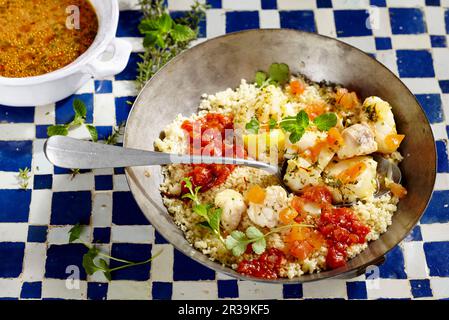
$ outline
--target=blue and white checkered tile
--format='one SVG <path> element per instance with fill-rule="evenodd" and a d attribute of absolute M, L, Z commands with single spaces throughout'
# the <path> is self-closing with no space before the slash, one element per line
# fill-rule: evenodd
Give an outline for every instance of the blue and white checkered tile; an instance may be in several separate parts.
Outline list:
<path fill-rule="evenodd" d="M 133 43 L 134 51 L 126 69 L 116 77 L 88 82 L 76 95 L 52 105 L 22 108 L 0 107 L 0 299 L 180 299 L 184 298 L 207 299 L 313 299 L 317 298 L 370 299 L 441 299 L 449 297 L 449 171 L 448 148 L 449 116 L 449 0 L 301 0 L 206 0 L 210 7 L 196 43 L 230 32 L 252 28 L 291 28 L 319 33 L 340 39 L 371 54 L 402 78 L 423 106 L 430 121 L 437 141 L 438 165 L 436 189 L 429 207 L 418 225 L 404 241 L 387 255 L 387 260 L 379 269 L 353 279 L 332 280 L 307 284 L 276 285 L 237 281 L 202 266 L 175 250 L 146 220 L 130 194 L 123 169 L 84 171 L 72 179 L 70 171 L 54 167 L 47 162 L 42 151 L 48 125 L 66 123 L 71 117 L 71 104 L 74 98 L 82 99 L 87 105 L 87 122 L 97 126 L 101 140 L 109 135 L 113 127 L 125 121 L 137 92 L 133 82 L 142 45 L 137 28 L 141 15 L 136 0 L 120 0 L 121 15 L 117 35 Z M 82 235 L 83 240 L 97 243 L 101 249 L 123 259 L 143 260 L 162 250 L 162 254 L 151 264 L 115 272 L 110 283 L 100 274 L 86 275 L 81 265 L 86 248 L 80 244 L 68 244 L 67 233 L 72 225 L 80 221 L 88 226 Z M 167 0 L 172 15 L 180 15 L 192 5 L 193 0 Z M 32 175 L 26 190 L 20 190 L 17 179 L 18 169 L 31 167 Z M 75 137 L 87 138 L 89 133 L 79 128 L 70 133 Z M 71 281 L 78 276 L 79 282 Z"/>

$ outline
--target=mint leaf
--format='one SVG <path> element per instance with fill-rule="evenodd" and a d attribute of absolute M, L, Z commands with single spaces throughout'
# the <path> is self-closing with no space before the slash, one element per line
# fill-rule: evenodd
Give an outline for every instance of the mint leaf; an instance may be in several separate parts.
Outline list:
<path fill-rule="evenodd" d="M 305 133 L 305 129 L 301 128 L 297 128 L 297 129 L 290 133 L 289 138 L 290 142 L 294 144 L 295 143 L 299 141 L 301 141 L 300 140 L 304 134 Z"/>
<path fill-rule="evenodd" d="M 87 130 L 88 130 L 93 142 L 97 142 L 98 140 L 98 133 L 96 127 L 92 125 L 86 125 Z"/>
<path fill-rule="evenodd" d="M 297 114 L 296 118 L 297 122 L 301 127 L 306 128 L 309 126 L 309 118 L 307 113 L 303 110 L 302 110 Z"/>
<path fill-rule="evenodd" d="M 87 110 L 85 105 L 83 101 L 79 99 L 74 99 L 73 104 L 73 109 L 75 113 L 75 119 L 77 115 L 78 116 L 83 119 L 85 119 L 87 114 Z"/>
<path fill-rule="evenodd" d="M 88 275 L 92 275 L 93 274 L 97 271 L 101 270 L 100 268 L 96 266 L 94 260 L 98 254 L 98 250 L 94 247 L 93 247 L 89 249 L 87 253 L 83 255 L 82 261 L 82 265 Z"/>
<path fill-rule="evenodd" d="M 195 38 L 196 34 L 192 29 L 187 26 L 179 24 L 176 24 L 173 28 L 170 33 L 174 41 L 182 42 L 186 42 L 191 40 Z"/>
<path fill-rule="evenodd" d="M 277 123 L 277 121 L 271 118 L 270 117 L 269 124 L 269 129 L 274 129 L 276 127 Z"/>
<path fill-rule="evenodd" d="M 254 83 L 255 81 L 255 83 L 258 87 L 262 87 L 264 83 L 267 79 L 267 75 L 266 73 L 262 71 L 257 71 L 259 72 L 256 72 Z"/>
<path fill-rule="evenodd" d="M 212 230 L 218 233 L 219 233 L 220 229 L 220 224 L 222 212 L 222 209 L 221 208 L 213 210 L 209 217 L 209 225 L 211 226 Z"/>
<path fill-rule="evenodd" d="M 52 125 L 47 128 L 47 133 L 48 137 L 60 135 L 63 136 L 67 136 L 68 134 L 68 129 L 66 125 Z"/>
<path fill-rule="evenodd" d="M 249 132 L 254 134 L 258 134 L 260 127 L 259 121 L 255 118 L 253 118 L 246 124 L 245 129 Z"/>
<path fill-rule="evenodd" d="M 289 78 L 290 72 L 288 65 L 284 63 L 274 63 L 270 65 L 268 73 L 271 80 L 275 81 L 276 82 L 281 85 L 286 83 L 287 82 Z"/>
<path fill-rule="evenodd" d="M 193 211 L 197 214 L 204 218 L 208 221 L 209 221 L 209 214 L 208 216 L 209 205 L 202 204 L 198 204 L 193 206 Z"/>
<path fill-rule="evenodd" d="M 143 42 L 143 45 L 146 47 L 155 45 L 158 37 L 158 32 L 156 31 L 152 31 L 154 32 L 146 32 L 145 35 Z"/>
<path fill-rule="evenodd" d="M 266 241 L 264 236 L 263 235 L 260 239 L 252 243 L 252 250 L 257 254 L 262 254 L 266 249 Z"/>
<path fill-rule="evenodd" d="M 79 223 L 75 225 L 69 230 L 69 243 L 71 243 L 79 239 L 81 234 L 82 228 L 80 224 Z"/>
<path fill-rule="evenodd" d="M 251 226 L 246 229 L 246 236 L 250 239 L 255 239 L 259 238 L 264 237 L 263 233 L 260 230 L 253 226 Z"/>
<path fill-rule="evenodd" d="M 329 130 L 337 124 L 337 117 L 335 113 L 327 113 L 321 115 L 314 119 L 314 123 L 320 131 L 327 131 Z"/>
<path fill-rule="evenodd" d="M 147 20 L 142 20 L 138 28 L 141 33 L 144 33 L 152 31 L 156 31 L 160 28 L 160 24 L 158 19 L 145 19 Z"/>
<path fill-rule="evenodd" d="M 158 22 L 159 26 L 158 30 L 162 33 L 166 33 L 170 31 L 172 27 L 173 23 L 173 21 L 169 14 L 165 13 L 160 17 Z"/>
<path fill-rule="evenodd" d="M 241 256 L 247 249 L 247 244 L 245 243 L 238 243 L 237 245 L 233 247 L 232 252 L 234 256 Z"/>

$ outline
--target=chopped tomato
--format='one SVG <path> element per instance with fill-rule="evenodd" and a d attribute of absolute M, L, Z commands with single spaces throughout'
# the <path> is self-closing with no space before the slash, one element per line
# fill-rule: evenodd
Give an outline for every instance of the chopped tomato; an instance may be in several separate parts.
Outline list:
<path fill-rule="evenodd" d="M 392 194 L 400 199 L 406 196 L 407 195 L 407 191 L 401 184 L 395 183 L 390 183 L 388 186 Z"/>
<path fill-rule="evenodd" d="M 302 81 L 295 80 L 290 82 L 290 89 L 292 94 L 295 95 L 299 95 L 303 93 L 305 89 L 305 87 Z"/>
<path fill-rule="evenodd" d="M 258 204 L 263 204 L 266 196 L 266 192 L 264 189 L 257 185 L 253 185 L 248 191 L 246 195 L 246 199 L 249 203 L 250 202 Z"/>
<path fill-rule="evenodd" d="M 401 134 L 390 134 L 385 137 L 385 143 L 390 152 L 392 152 L 396 151 L 399 147 L 401 143 L 405 137 L 405 135 Z"/>
<path fill-rule="evenodd" d="M 344 184 L 354 182 L 357 178 L 366 168 L 366 164 L 363 162 L 359 162 L 338 174 L 337 179 L 338 179 Z"/>
<path fill-rule="evenodd" d="M 327 142 L 332 150 L 335 152 L 344 144 L 344 140 L 341 134 L 337 128 L 333 127 L 328 131 Z"/>
<path fill-rule="evenodd" d="M 301 197 L 304 199 L 320 204 L 331 204 L 333 199 L 332 194 L 328 188 L 324 186 L 311 186 L 305 188 L 300 192 L 302 192 Z"/>
<path fill-rule="evenodd" d="M 306 106 L 305 111 L 308 115 L 311 120 L 313 120 L 317 117 L 321 115 L 325 112 L 325 105 L 321 103 L 315 103 Z"/>
<path fill-rule="evenodd" d="M 360 102 L 355 92 L 350 92 L 345 88 L 341 88 L 337 90 L 336 97 L 336 103 L 340 105 L 346 109 L 352 109 L 358 105 L 360 104 Z"/>
<path fill-rule="evenodd" d="M 257 277 L 257 278 L 274 279 L 278 278 L 280 269 L 283 263 L 286 261 L 284 253 L 280 250 L 275 248 L 268 248 L 259 258 L 250 260 L 243 260 L 238 264 L 237 271 L 242 274 Z"/>
<path fill-rule="evenodd" d="M 295 241 L 292 245 L 290 249 L 290 254 L 302 261 L 304 260 L 311 254 L 315 251 L 314 247 L 307 241 Z"/>
<path fill-rule="evenodd" d="M 296 241 L 301 241 L 306 240 L 310 232 L 310 229 L 308 228 L 301 227 L 297 226 L 293 226 L 290 230 L 288 234 L 284 237 L 285 242 L 290 243 L 292 243 Z"/>
<path fill-rule="evenodd" d="M 295 210 L 291 208 L 287 207 L 280 211 L 279 216 L 280 221 L 285 224 L 289 224 L 293 222 L 296 217 L 298 216 L 298 212 Z"/>

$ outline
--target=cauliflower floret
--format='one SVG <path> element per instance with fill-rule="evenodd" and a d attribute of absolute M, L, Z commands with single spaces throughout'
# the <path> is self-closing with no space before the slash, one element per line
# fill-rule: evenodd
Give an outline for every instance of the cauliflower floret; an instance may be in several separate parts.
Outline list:
<path fill-rule="evenodd" d="M 226 231 L 230 232 L 236 229 L 240 222 L 242 214 L 246 211 L 247 208 L 242 195 L 236 191 L 231 189 L 225 189 L 217 194 L 215 197 L 215 205 L 222 209 L 221 221 L 223 226 Z"/>
<path fill-rule="evenodd" d="M 287 192 L 280 186 L 270 186 L 265 189 L 265 196 L 264 200 L 262 204 L 258 204 L 250 202 L 249 207 L 247 212 L 250 219 L 253 223 L 261 227 L 266 227 L 271 228 L 275 227 L 278 223 L 279 217 L 279 212 L 288 206 Z"/>

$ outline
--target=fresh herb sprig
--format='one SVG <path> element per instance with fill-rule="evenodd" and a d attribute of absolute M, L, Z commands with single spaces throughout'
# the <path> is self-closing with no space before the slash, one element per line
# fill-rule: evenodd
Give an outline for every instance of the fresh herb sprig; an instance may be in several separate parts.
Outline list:
<path fill-rule="evenodd" d="M 272 229 L 268 232 L 264 234 L 258 229 L 253 226 L 248 227 L 245 232 L 234 230 L 230 235 L 226 237 L 225 241 L 226 249 L 231 250 L 234 256 L 240 256 L 246 252 L 248 245 L 251 245 L 252 249 L 255 254 L 262 254 L 266 249 L 266 238 L 270 235 L 281 231 L 285 229 L 296 227 L 308 227 L 313 228 L 313 225 L 303 224 L 291 224 Z"/>
<path fill-rule="evenodd" d="M 143 60 L 138 63 L 138 75 L 136 80 L 138 88 L 142 88 L 149 79 L 164 65 L 174 57 L 188 47 L 191 41 L 197 38 L 200 23 L 205 17 L 205 11 L 208 6 L 197 1 L 191 6 L 191 10 L 187 12 L 184 16 L 173 20 L 168 13 L 164 0 L 139 0 L 143 17 L 139 26 L 139 30 L 144 37 L 143 45 L 145 50 L 139 57 Z"/>
<path fill-rule="evenodd" d="M 82 243 L 88 248 L 88 252 L 83 255 L 82 261 L 82 265 L 88 275 L 92 275 L 98 271 L 102 272 L 107 280 L 111 281 L 111 273 L 115 271 L 135 266 L 147 264 L 151 262 L 155 258 L 161 254 L 162 250 L 157 253 L 150 258 L 144 261 L 138 262 L 134 262 L 122 259 L 116 258 L 102 252 L 95 246 L 85 242 L 81 241 L 80 238 L 82 231 L 82 227 L 79 223 L 70 229 L 69 234 L 69 243 L 77 241 Z M 122 263 L 122 265 L 111 269 L 107 260 L 114 260 L 118 262 Z"/>
<path fill-rule="evenodd" d="M 52 125 L 47 128 L 47 133 L 48 137 L 58 135 L 67 136 L 70 129 L 84 125 L 88 131 L 91 137 L 92 141 L 97 142 L 98 140 L 98 133 L 95 126 L 89 124 L 85 124 L 87 113 L 87 109 L 83 101 L 79 99 L 74 99 L 72 106 L 74 112 L 74 116 L 73 120 L 66 124 L 60 125 Z"/>
<path fill-rule="evenodd" d="M 258 71 L 255 76 L 255 83 L 259 88 L 263 88 L 271 84 L 276 85 L 283 85 L 289 80 L 290 74 L 289 66 L 284 63 L 274 63 L 270 65 L 268 72 Z"/>
<path fill-rule="evenodd" d="M 20 189 L 25 190 L 28 188 L 29 184 L 29 179 L 31 178 L 30 173 L 30 169 L 27 167 L 23 168 L 25 169 L 19 168 L 19 174 L 18 172 L 17 178 L 19 181 L 19 185 Z"/>
<path fill-rule="evenodd" d="M 218 239 L 224 243 L 223 237 L 221 236 L 220 225 L 221 221 L 222 209 L 218 208 L 214 208 L 214 206 L 210 204 L 204 204 L 199 201 L 198 194 L 201 187 L 193 187 L 190 177 L 188 177 L 183 179 L 185 186 L 190 192 L 185 194 L 181 198 L 187 198 L 193 201 L 192 209 L 196 214 L 204 218 L 203 222 L 199 223 L 199 225 L 211 231 Z"/>
<path fill-rule="evenodd" d="M 117 144 L 121 136 L 124 134 L 125 122 L 122 122 L 122 123 L 115 127 L 113 129 L 112 133 L 105 139 L 104 143 L 109 145 L 113 145 Z"/>

